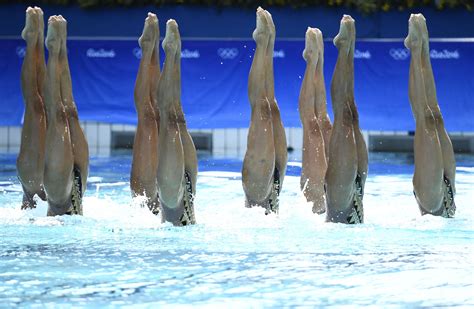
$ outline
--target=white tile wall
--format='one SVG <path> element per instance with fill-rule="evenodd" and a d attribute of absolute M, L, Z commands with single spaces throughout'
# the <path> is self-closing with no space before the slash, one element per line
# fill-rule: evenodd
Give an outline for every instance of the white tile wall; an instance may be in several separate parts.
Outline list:
<path fill-rule="evenodd" d="M 288 146 L 290 146 L 294 148 L 295 150 L 302 149 L 303 137 L 303 129 L 301 128 L 290 128 L 289 131 L 289 141 Z"/>
<path fill-rule="evenodd" d="M 123 125 L 123 131 L 128 132 L 135 132 L 136 130 L 136 126 L 134 125 Z"/>
<path fill-rule="evenodd" d="M 90 150 L 92 148 L 97 148 L 99 140 L 98 139 L 98 124 L 94 122 L 87 122 L 85 125 L 85 132 L 86 138 L 88 142 Z"/>
<path fill-rule="evenodd" d="M 225 129 L 209 129 L 189 130 L 192 132 L 207 133 L 212 134 L 213 154 L 217 156 L 223 156 L 243 158 L 247 147 L 247 142 L 248 128 L 227 128 Z M 80 122 L 88 141 L 91 155 L 105 156 L 110 154 L 111 138 L 112 132 L 135 132 L 136 126 L 132 125 L 116 124 L 109 124 L 93 122 Z M 18 152 L 21 139 L 21 127 L 12 127 L 0 126 L 0 153 L 13 153 Z M 302 128 L 285 128 L 288 146 L 292 146 L 295 152 L 301 151 L 302 145 Z M 368 145 L 368 140 L 371 135 L 406 135 L 407 132 L 362 131 Z M 457 134 L 451 132 L 451 135 L 461 136 L 465 136 L 470 139 L 471 147 L 471 151 L 474 152 L 474 132 L 461 132 Z"/>
<path fill-rule="evenodd" d="M 4 126 L 0 126 L 0 147 L 4 148 L 8 147 L 8 141 L 9 143 L 8 137 L 8 133 L 9 127 Z"/>
<path fill-rule="evenodd" d="M 292 146 L 292 141 L 290 141 L 290 128 L 285 128 L 285 136 L 286 134 L 287 145 Z"/>
<path fill-rule="evenodd" d="M 21 143 L 21 127 L 10 127 L 8 131 L 8 135 L 9 145 L 11 147 L 19 147 Z"/>
<path fill-rule="evenodd" d="M 213 131 L 213 137 L 212 135 L 213 141 L 213 152 L 225 153 L 225 130 L 227 129 L 216 129 L 214 130 Z"/>
<path fill-rule="evenodd" d="M 111 126 L 110 124 L 106 124 L 100 123 L 98 126 L 98 146 L 101 148 L 109 148 L 110 150 L 111 142 Z"/>
<path fill-rule="evenodd" d="M 235 150 L 237 151 L 239 146 L 238 144 L 239 134 L 238 129 L 225 129 L 224 139 L 225 138 L 224 144 L 224 148 L 227 150 Z"/>
<path fill-rule="evenodd" d="M 124 125 L 122 124 L 112 124 L 111 126 L 111 130 L 113 131 L 117 131 L 120 132 L 124 130 Z"/>

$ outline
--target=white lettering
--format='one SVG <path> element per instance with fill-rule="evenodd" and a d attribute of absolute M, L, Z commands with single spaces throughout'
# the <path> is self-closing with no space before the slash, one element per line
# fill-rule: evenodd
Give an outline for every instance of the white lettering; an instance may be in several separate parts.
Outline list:
<path fill-rule="evenodd" d="M 115 58 L 116 54 L 114 50 L 113 49 L 107 50 L 106 50 L 102 48 L 97 50 L 92 48 L 89 48 L 87 51 L 87 57 L 92 58 Z"/>
<path fill-rule="evenodd" d="M 371 54 L 369 50 L 363 51 L 361 51 L 357 49 L 355 49 L 354 54 L 354 58 L 357 59 L 371 59 Z"/>
<path fill-rule="evenodd" d="M 191 50 L 185 49 L 181 51 L 181 57 L 184 59 L 196 59 L 200 58 L 200 54 L 198 50 Z"/>
<path fill-rule="evenodd" d="M 441 51 L 435 50 L 437 49 L 432 49 L 430 52 L 430 58 L 435 59 L 459 59 L 460 57 L 460 53 L 457 51 L 459 50 L 450 51 L 445 49 Z"/>
<path fill-rule="evenodd" d="M 273 57 L 274 58 L 285 58 L 285 51 L 283 50 L 274 50 Z"/>

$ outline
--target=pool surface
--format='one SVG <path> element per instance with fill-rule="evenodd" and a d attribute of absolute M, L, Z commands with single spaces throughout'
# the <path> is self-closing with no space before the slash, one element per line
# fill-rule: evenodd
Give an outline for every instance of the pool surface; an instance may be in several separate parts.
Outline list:
<path fill-rule="evenodd" d="M 196 202 L 197 225 L 179 228 L 163 224 L 136 200 L 132 201 L 129 188 L 130 154 L 120 154 L 105 158 L 93 158 L 91 162 L 90 179 L 84 201 L 84 216 L 46 217 L 46 203 L 40 201 L 36 210 L 20 211 L 22 194 L 15 170 L 15 156 L 0 154 L 0 307 L 48 307 L 69 305 L 94 307 L 132 305 L 145 307 L 170 306 L 268 307 L 319 306 L 387 306 L 414 307 L 453 306 L 474 307 L 474 206 L 474 156 L 457 156 L 457 213 L 454 219 L 427 216 L 421 217 L 412 192 L 413 158 L 408 155 L 371 153 L 369 175 L 365 191 L 365 225 L 351 226 L 324 222 L 324 215 L 314 215 L 299 190 L 300 161 L 291 159 L 280 201 L 280 215 L 265 216 L 262 208 L 245 209 L 240 174 L 241 160 L 201 157 Z"/>

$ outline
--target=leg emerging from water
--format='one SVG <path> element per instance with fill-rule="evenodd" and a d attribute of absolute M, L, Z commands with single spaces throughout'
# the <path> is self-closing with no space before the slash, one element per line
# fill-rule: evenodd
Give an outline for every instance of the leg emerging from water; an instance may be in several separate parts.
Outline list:
<path fill-rule="evenodd" d="M 67 116 L 61 97 L 60 82 L 62 69 L 59 64 L 59 56 L 61 49 L 62 40 L 66 40 L 62 35 L 61 27 L 65 26 L 66 21 L 60 16 L 50 16 L 48 23 L 48 31 L 46 43 L 49 53 L 47 68 L 47 82 L 45 86 L 45 104 L 48 121 L 48 126 L 46 134 L 45 157 L 44 184 L 48 200 L 48 215 L 76 214 L 79 211 L 73 207 L 71 200 L 73 181 L 73 172 L 74 160 Z"/>
<path fill-rule="evenodd" d="M 349 16 L 346 15 L 341 19 L 340 30 L 333 42 L 338 49 L 338 57 L 331 84 L 331 92 L 334 115 L 334 124 L 332 130 L 329 146 L 329 150 L 328 167 L 326 175 L 327 191 L 327 221 L 346 223 L 361 223 L 363 220 L 362 208 L 358 209 L 354 203 L 354 199 L 356 195 L 356 182 L 358 166 L 358 161 L 357 146 L 354 129 L 351 102 L 353 95 L 351 87 L 353 82 L 353 69 L 351 63 L 353 60 L 353 54 L 350 49 L 353 49 L 355 38 L 355 29 L 354 20 Z"/>
<path fill-rule="evenodd" d="M 415 195 L 422 214 L 429 213 L 435 215 L 443 215 L 443 201 L 445 193 L 443 155 L 436 125 L 436 121 L 432 111 L 428 103 L 422 65 L 423 26 L 424 18 L 421 14 L 416 15 L 412 14 L 409 20 L 409 32 L 404 45 L 411 50 L 411 57 L 409 81 L 409 96 L 412 109 L 416 123 L 416 127 L 414 145 L 415 169 L 413 180 Z"/>
<path fill-rule="evenodd" d="M 353 123 L 354 135 L 356 143 L 357 153 L 357 166 L 356 189 L 356 200 L 360 207 L 361 212 L 362 210 L 362 199 L 363 197 L 365 184 L 368 172 L 368 153 L 367 146 L 362 134 L 359 124 L 359 116 L 357 108 L 354 97 L 354 65 L 355 35 L 355 27 L 354 30 L 354 39 L 349 52 L 349 58 L 352 59 L 349 63 L 349 70 L 348 74 L 352 77 L 348 80 L 349 84 L 348 87 L 349 103 L 351 110 L 353 118 Z"/>
<path fill-rule="evenodd" d="M 183 201 L 185 190 L 185 168 L 184 153 L 180 130 L 176 113 L 176 105 L 178 100 L 176 86 L 177 75 L 176 59 L 178 51 L 180 48 L 180 37 L 177 23 L 173 20 L 168 20 L 166 27 L 166 36 L 162 43 L 166 56 L 162 74 L 161 75 L 158 87 L 158 102 L 160 117 L 159 140 L 158 189 L 161 206 L 163 213 L 163 220 L 173 223 L 175 225 L 185 225 L 189 224 L 183 205 Z"/>
<path fill-rule="evenodd" d="M 325 82 L 324 74 L 323 70 L 324 66 L 324 44 L 322 34 L 320 30 L 316 28 L 316 34 L 318 50 L 318 59 L 316 67 L 315 76 L 315 91 L 314 106 L 315 112 L 324 140 L 325 150 L 327 159 L 329 151 L 329 145 L 330 137 L 332 129 L 332 125 L 329 117 L 327 111 L 327 104 Z"/>
<path fill-rule="evenodd" d="M 303 143 L 302 170 L 300 183 L 303 193 L 308 201 L 313 203 L 313 212 L 319 214 L 325 212 L 326 208 L 326 203 L 324 185 L 327 166 L 324 139 L 315 111 L 314 104 L 317 95 L 321 95 L 316 87 L 316 70 L 320 54 L 319 49 L 323 47 L 317 42 L 317 33 L 318 29 L 312 28 L 308 28 L 306 35 L 306 45 L 302 55 L 306 62 L 306 69 L 300 93 L 299 102 L 299 108 L 300 116 L 303 126 Z"/>
<path fill-rule="evenodd" d="M 271 198 L 276 208 L 275 210 L 278 211 L 278 198 L 281 191 L 286 172 L 288 156 L 287 148 L 286 135 L 281 118 L 280 111 L 275 97 L 274 84 L 273 56 L 276 33 L 275 26 L 271 15 L 268 11 L 264 11 L 267 21 L 270 33 L 265 56 L 265 92 L 271 107 L 272 115 L 272 120 L 275 154 L 275 173 L 273 179 L 272 197 Z"/>
<path fill-rule="evenodd" d="M 248 135 L 247 146 L 247 150 L 244 159 L 242 173 L 243 188 L 246 196 L 246 206 L 249 207 L 257 205 L 266 208 L 266 213 L 275 212 L 273 201 L 269 201 L 274 184 L 275 166 L 275 150 L 271 107 L 266 95 L 266 86 L 265 77 L 267 73 L 266 66 L 266 50 L 268 46 L 270 31 L 268 22 L 263 9 L 259 8 L 257 11 L 257 17 L 256 28 L 253 33 L 253 37 L 256 43 L 256 48 L 252 64 L 249 75 L 248 88 L 248 93 L 251 106 L 251 121 Z"/>
<path fill-rule="evenodd" d="M 21 83 L 23 96 L 25 103 L 25 109 L 24 122 L 22 130 L 20 151 L 17 160 L 17 164 L 18 176 L 22 184 L 24 193 L 22 205 L 22 209 L 35 208 L 34 194 L 36 194 L 45 201 L 46 197 L 43 186 L 44 160 L 46 128 L 46 114 L 44 108 L 43 98 L 44 68 L 44 47 L 43 43 L 44 31 L 43 14 L 40 8 L 27 7 L 25 27 L 21 34 L 26 43 L 26 52 L 21 72 Z"/>
<path fill-rule="evenodd" d="M 455 174 L 456 166 L 454 153 L 452 143 L 446 130 L 444 125 L 444 121 L 438 103 L 435 82 L 430 59 L 429 38 L 428 32 L 426 24 L 426 21 L 423 17 L 420 21 L 423 33 L 422 36 L 423 39 L 421 57 L 421 61 L 423 77 L 428 105 L 432 112 L 435 119 L 438 136 L 440 142 L 443 159 L 444 176 L 448 186 L 450 186 L 451 196 L 447 198 L 452 200 L 452 217 L 454 214 L 455 208 L 454 204 L 455 184 Z"/>
<path fill-rule="evenodd" d="M 175 110 L 177 118 L 184 155 L 184 168 L 185 172 L 183 185 L 185 189 L 184 196 L 183 205 L 186 218 L 185 217 L 186 224 L 196 224 L 194 205 L 194 198 L 196 193 L 197 171 L 198 173 L 197 162 L 197 156 L 195 146 L 190 134 L 187 129 L 185 118 L 181 102 L 181 42 L 178 41 L 179 45 L 176 52 L 175 61 L 174 87 L 175 95 L 174 95 L 177 99 L 175 102 Z"/>
<path fill-rule="evenodd" d="M 78 210 L 78 214 L 82 214 L 82 198 L 86 189 L 89 167 L 89 151 L 88 144 L 83 131 L 80 125 L 79 121 L 77 108 L 72 93 L 72 84 L 67 52 L 67 24 L 65 20 L 60 24 L 61 36 L 61 46 L 59 56 L 59 66 L 61 70 L 60 81 L 60 89 L 62 102 L 66 112 L 70 133 L 74 162 L 73 173 L 74 179 L 73 196 L 72 196 L 74 207 Z"/>
<path fill-rule="evenodd" d="M 154 105 L 156 101 L 156 81 L 152 78 L 156 78 L 156 65 L 160 68 L 156 58 L 157 50 L 157 46 L 156 41 L 159 40 L 158 31 L 158 20 L 155 14 L 149 13 L 145 23 L 143 33 L 139 40 L 139 44 L 141 48 L 142 52 L 134 93 L 135 104 L 138 116 L 138 123 L 133 148 L 133 156 L 130 183 L 133 196 L 145 196 L 147 200 L 147 205 L 154 214 L 159 214 L 159 205 L 157 181 L 158 157 L 158 130 Z"/>

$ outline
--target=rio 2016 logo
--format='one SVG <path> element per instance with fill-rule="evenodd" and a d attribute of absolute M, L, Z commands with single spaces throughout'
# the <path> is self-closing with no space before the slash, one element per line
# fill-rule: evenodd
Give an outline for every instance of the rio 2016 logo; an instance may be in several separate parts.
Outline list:
<path fill-rule="evenodd" d="M 228 60 L 234 59 L 238 56 L 239 52 L 237 48 L 219 48 L 217 51 L 218 56 L 223 59 Z"/>
<path fill-rule="evenodd" d="M 433 59 L 449 60 L 452 59 L 460 59 L 460 54 L 458 50 L 451 51 L 446 49 L 440 50 L 435 49 L 431 49 L 430 52 L 430 58 Z M 394 60 L 401 61 L 406 60 L 408 59 L 410 55 L 410 51 L 408 49 L 404 48 L 392 48 L 389 50 L 389 54 Z"/>
<path fill-rule="evenodd" d="M 26 54 L 26 47 L 22 46 L 18 46 L 16 49 L 16 53 L 19 58 L 24 58 Z"/>
<path fill-rule="evenodd" d="M 196 59 L 200 58 L 200 54 L 198 50 L 191 50 L 185 49 L 181 51 L 181 57 L 184 59 Z M 132 50 L 133 55 L 138 59 L 141 59 L 142 55 L 142 49 L 137 47 Z"/>
<path fill-rule="evenodd" d="M 405 60 L 409 58 L 410 53 L 408 49 L 404 48 L 391 48 L 389 51 L 389 55 L 395 60 Z"/>
<path fill-rule="evenodd" d="M 103 48 L 98 49 L 90 48 L 86 50 L 86 56 L 89 58 L 114 58 L 116 57 L 116 53 L 113 49 L 107 50 Z"/>

